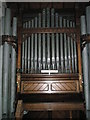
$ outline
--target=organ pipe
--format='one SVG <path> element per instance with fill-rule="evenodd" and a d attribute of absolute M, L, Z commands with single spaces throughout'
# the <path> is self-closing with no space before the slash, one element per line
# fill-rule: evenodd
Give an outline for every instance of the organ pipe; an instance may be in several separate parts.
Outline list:
<path fill-rule="evenodd" d="M 9 69 L 9 63 L 8 65 L 9 61 L 9 48 L 10 50 L 9 45 L 6 41 L 4 44 L 4 59 L 3 72 L 3 114 L 7 114 L 8 110 L 7 112 L 8 108 L 8 90 L 9 78 L 8 74 L 10 73 L 8 73 Z"/>
<path fill-rule="evenodd" d="M 14 113 L 15 111 L 15 109 L 13 105 L 14 105 L 15 101 L 15 91 L 16 83 L 15 85 L 16 73 L 16 52 L 14 48 L 13 47 L 12 45 L 11 49 L 12 53 L 11 51 L 11 90 L 10 94 L 11 92 L 10 98 L 11 96 L 11 103 L 10 101 L 11 107 L 10 105 L 11 108 L 10 109 L 11 111 L 9 112 Z M 17 36 L 17 19 L 15 16 L 13 19 L 13 35 L 12 33 L 13 36 Z"/>
<path fill-rule="evenodd" d="M 31 37 L 28 37 L 28 73 L 30 73 L 30 53 L 31 45 L 30 47 L 31 43 Z"/>
<path fill-rule="evenodd" d="M 54 27 L 54 8 L 52 8 L 51 11 L 51 27 Z"/>
<path fill-rule="evenodd" d="M 71 37 L 71 56 L 72 62 L 71 63 L 72 71 L 74 74 L 74 50 L 73 39 Z M 73 27 L 73 24 L 71 20 L 70 23 L 70 27 Z"/>
<path fill-rule="evenodd" d="M 39 73 L 41 69 L 41 34 L 39 34 L 39 38 L 38 41 L 39 39 L 38 43 L 39 47 L 38 45 L 39 53 L 38 51 L 38 56 L 39 68 Z"/>
<path fill-rule="evenodd" d="M 12 35 L 14 36 L 17 36 L 17 18 L 15 17 L 13 17 L 13 30 L 12 33 L 13 31 Z"/>
<path fill-rule="evenodd" d="M 11 25 L 11 12 L 9 8 L 6 8 L 6 12 L 5 25 L 5 35 L 10 35 L 10 33 L 11 27 L 10 29 Z"/>
<path fill-rule="evenodd" d="M 63 48 L 64 50 L 63 46 L 64 48 L 63 43 L 64 45 L 63 40 L 63 35 L 64 34 L 60 33 L 60 49 L 61 61 L 61 71 L 63 74 L 64 70 L 64 53 Z"/>
<path fill-rule="evenodd" d="M 37 44 L 38 46 L 37 42 L 38 44 L 37 38 L 37 34 L 35 34 L 35 71 L 37 74 Z"/>
<path fill-rule="evenodd" d="M 3 69 L 3 45 L 1 43 L 0 48 L 0 119 L 2 119 L 2 96 L 3 98 L 2 93 L 2 88 L 3 82 L 2 84 L 3 80 L 3 71 L 2 73 Z M 1 36 L 0 35 L 0 37 L 1 37 Z"/>
<path fill-rule="evenodd" d="M 10 91 L 11 95 L 11 103 L 9 104 L 11 104 L 10 108 L 11 106 L 10 110 L 12 110 L 9 112 L 14 113 L 15 111 L 14 105 L 15 103 L 15 92 L 16 88 L 15 90 L 16 86 L 15 82 L 16 76 L 16 52 L 14 48 L 12 46 L 12 51 L 11 64 L 11 93 Z"/>
<path fill-rule="evenodd" d="M 86 16 L 87 28 L 87 34 L 90 34 L 90 6 L 87 6 L 86 9 Z"/>
<path fill-rule="evenodd" d="M 47 62 L 48 68 L 49 70 L 51 66 L 50 65 L 50 34 L 48 32 L 47 37 Z"/>
<path fill-rule="evenodd" d="M 90 110 L 90 102 L 89 104 L 90 100 L 90 89 L 89 82 L 90 84 L 89 79 L 89 70 L 88 65 L 89 67 L 88 53 L 88 45 L 87 43 L 83 49 L 82 53 L 82 57 L 83 67 L 84 81 L 84 87 L 85 97 L 86 105 L 86 109 L 87 113 L 86 111 L 86 117 L 89 118 L 88 112 L 89 113 L 88 111 Z M 86 30 L 86 23 L 85 16 L 81 16 L 81 35 L 85 35 L 87 33 Z M 87 8 L 86 10 L 86 16 L 87 14 Z"/>
<path fill-rule="evenodd" d="M 3 115 L 4 113 L 7 117 L 8 111 L 8 94 L 9 96 L 8 91 L 9 77 L 9 64 L 10 50 L 10 46 L 6 41 L 4 44 L 4 58 L 3 73 Z M 10 29 L 11 25 L 10 27 L 11 19 L 11 12 L 9 8 L 7 8 L 6 11 L 5 26 L 5 35 L 10 35 Z"/>
<path fill-rule="evenodd" d="M 45 38 L 45 34 L 43 32 L 42 41 L 42 45 L 43 57 L 42 59 L 43 63 L 43 69 L 47 68 L 46 67 L 46 52 L 45 41 L 46 41 Z"/>
<path fill-rule="evenodd" d="M 50 10 L 51 9 L 47 8 L 47 27 L 50 27 Z"/>
<path fill-rule="evenodd" d="M 68 64 L 67 53 L 67 40 L 66 36 L 67 38 L 66 33 L 64 33 L 64 51 L 65 49 L 64 53 L 65 57 L 64 55 L 65 65 L 65 72 L 67 73 L 68 68 Z M 64 19 L 63 22 L 63 26 L 66 27 L 66 19 Z"/>
<path fill-rule="evenodd" d="M 55 69 L 55 44 L 54 37 L 54 33 L 51 34 L 51 38 L 52 50 L 52 69 Z"/>

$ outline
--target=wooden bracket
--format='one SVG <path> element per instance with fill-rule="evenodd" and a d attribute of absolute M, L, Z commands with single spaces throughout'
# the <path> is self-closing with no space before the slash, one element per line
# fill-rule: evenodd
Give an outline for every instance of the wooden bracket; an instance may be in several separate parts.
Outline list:
<path fill-rule="evenodd" d="M 20 87 L 21 75 L 20 73 L 17 73 L 17 92 L 20 92 Z"/>
<path fill-rule="evenodd" d="M 3 35 L 2 38 L 2 44 L 4 44 L 6 42 L 11 45 L 13 46 L 14 49 L 15 47 L 15 51 L 17 47 L 16 38 L 15 36 Z"/>
<path fill-rule="evenodd" d="M 87 43 L 90 43 L 90 35 L 83 35 L 81 36 L 82 44 L 82 48 L 84 48 Z"/>

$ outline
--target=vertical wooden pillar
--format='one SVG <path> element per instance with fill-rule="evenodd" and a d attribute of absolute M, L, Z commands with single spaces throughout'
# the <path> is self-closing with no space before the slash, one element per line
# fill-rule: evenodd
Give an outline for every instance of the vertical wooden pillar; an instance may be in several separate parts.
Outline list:
<path fill-rule="evenodd" d="M 22 120 L 23 114 L 23 110 L 24 112 L 23 108 L 23 104 L 22 100 L 18 100 L 16 111 L 15 118 L 16 116 L 16 120 Z"/>
<path fill-rule="evenodd" d="M 70 120 L 72 120 L 72 109 L 70 112 Z"/>
<path fill-rule="evenodd" d="M 80 90 L 82 93 L 82 66 L 81 53 L 80 39 L 80 11 L 78 5 L 78 3 L 76 3 L 76 9 L 75 7 L 76 11 L 76 22 L 77 36 L 77 45 L 78 59 L 78 68 L 79 76 Z"/>
<path fill-rule="evenodd" d="M 17 92 L 20 92 L 20 87 L 21 73 L 20 74 L 21 67 L 21 27 L 18 27 L 18 51 L 17 64 Z"/>
<path fill-rule="evenodd" d="M 17 92 L 20 92 L 20 88 L 21 74 L 21 45 L 22 39 L 21 41 L 22 37 L 21 32 L 22 26 L 21 13 L 18 18 L 18 44 L 17 42 L 18 46 L 18 50 L 17 63 Z"/>

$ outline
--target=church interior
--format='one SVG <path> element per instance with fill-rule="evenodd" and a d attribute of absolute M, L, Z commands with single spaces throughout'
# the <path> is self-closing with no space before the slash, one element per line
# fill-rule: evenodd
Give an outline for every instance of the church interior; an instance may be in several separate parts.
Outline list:
<path fill-rule="evenodd" d="M 5 120 L 51 120 L 90 120 L 90 2 L 2 2 L 1 5 L 0 10 L 2 13 L 0 20 L 0 119 Z"/>

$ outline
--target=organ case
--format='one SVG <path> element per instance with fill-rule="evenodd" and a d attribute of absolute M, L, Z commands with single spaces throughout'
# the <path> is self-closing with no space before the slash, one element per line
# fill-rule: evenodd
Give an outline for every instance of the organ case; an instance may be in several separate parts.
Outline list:
<path fill-rule="evenodd" d="M 78 27 L 78 19 L 75 18 L 75 16 L 66 16 L 60 15 L 57 11 L 56 13 L 54 8 L 48 8 L 44 9 L 33 18 L 31 19 L 23 19 L 22 22 L 22 26 L 18 31 L 18 60 L 17 87 L 17 92 L 20 92 L 20 94 L 28 94 L 32 95 L 39 94 L 53 94 L 51 95 L 59 94 L 57 95 L 66 94 L 81 94 L 82 92 L 82 79 L 81 60 L 80 39 L 80 31 Z"/>

